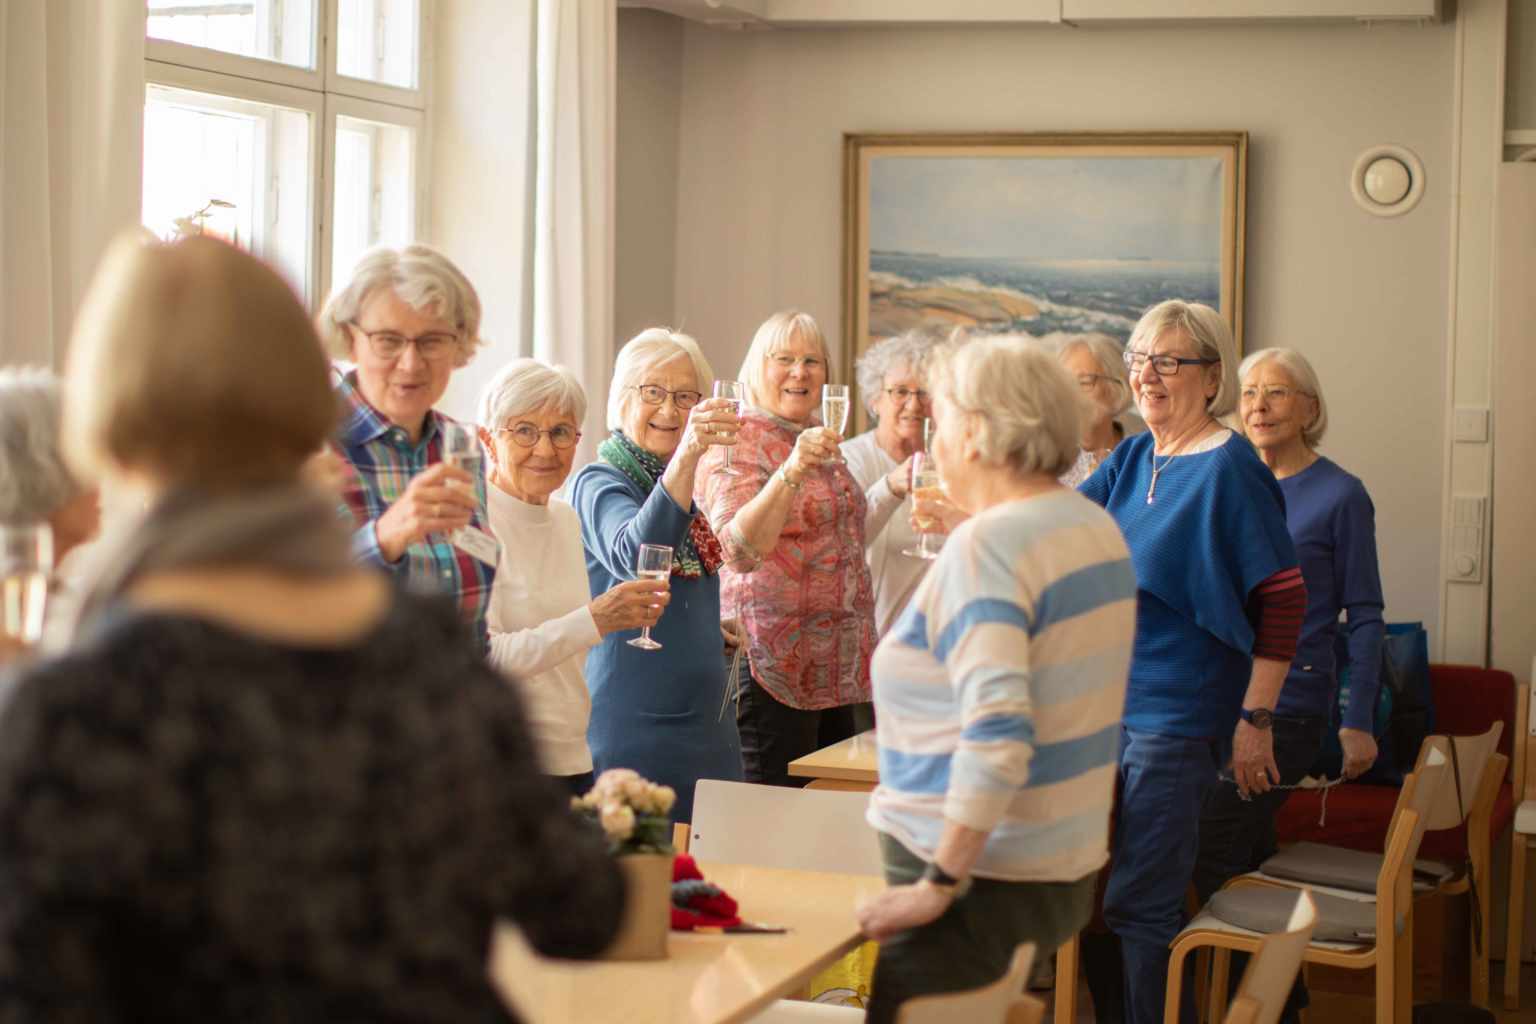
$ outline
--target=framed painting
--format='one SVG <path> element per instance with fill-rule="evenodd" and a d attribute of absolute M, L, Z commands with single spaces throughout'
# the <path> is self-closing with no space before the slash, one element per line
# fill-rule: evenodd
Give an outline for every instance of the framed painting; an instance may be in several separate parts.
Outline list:
<path fill-rule="evenodd" d="M 1124 343 L 1141 312 L 1161 299 L 1180 298 L 1209 304 L 1227 316 L 1241 352 L 1247 133 L 1219 133 L 1053 134 L 847 134 L 844 140 L 845 243 L 843 360 L 850 379 L 856 358 L 873 342 L 922 325 L 1038 336 L 1105 333 Z"/>

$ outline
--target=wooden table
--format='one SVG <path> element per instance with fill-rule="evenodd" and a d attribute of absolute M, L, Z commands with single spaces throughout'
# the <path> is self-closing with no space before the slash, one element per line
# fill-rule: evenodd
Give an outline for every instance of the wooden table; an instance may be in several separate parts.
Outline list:
<path fill-rule="evenodd" d="M 876 735 L 873 729 L 790 762 L 788 772 L 791 776 L 808 777 L 814 780 L 807 788 L 841 789 L 863 791 L 872 790 L 878 782 L 878 767 Z"/>
<path fill-rule="evenodd" d="M 855 907 L 884 889 L 886 883 L 878 877 L 803 872 L 738 865 L 703 864 L 704 876 L 735 897 L 745 920 L 788 926 L 788 934 L 701 934 L 672 932 L 668 960 L 631 962 L 545 960 L 530 950 L 515 927 L 499 927 L 492 955 L 491 975 L 500 992 L 530 1024 L 602 1024 L 606 1022 L 720 1024 L 749 1020 L 778 999 L 799 994 L 815 975 L 858 944 Z"/>

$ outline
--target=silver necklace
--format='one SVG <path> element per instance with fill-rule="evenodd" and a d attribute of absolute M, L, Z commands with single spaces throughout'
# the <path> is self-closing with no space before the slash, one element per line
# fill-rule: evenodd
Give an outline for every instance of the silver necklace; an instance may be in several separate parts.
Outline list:
<path fill-rule="evenodd" d="M 1156 462 L 1155 447 L 1151 453 L 1151 467 L 1152 475 L 1145 502 L 1149 505 L 1154 503 L 1155 490 L 1159 474 L 1166 469 L 1176 455 L 1172 453 L 1165 457 L 1165 461 L 1160 467 Z"/>

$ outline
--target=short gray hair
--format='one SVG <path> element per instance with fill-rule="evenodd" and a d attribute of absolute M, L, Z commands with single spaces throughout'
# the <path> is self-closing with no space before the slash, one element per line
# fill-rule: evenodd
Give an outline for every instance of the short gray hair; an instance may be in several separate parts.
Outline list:
<path fill-rule="evenodd" d="M 622 428 L 625 414 L 638 398 L 633 389 L 641 385 L 646 372 L 684 355 L 690 360 L 700 392 L 708 398 L 715 378 L 712 369 L 695 339 L 665 326 L 645 329 L 628 341 L 620 350 L 617 357 L 607 405 L 607 429 L 613 430 Z"/>
<path fill-rule="evenodd" d="M 1328 413 L 1319 378 L 1309 361 L 1299 352 L 1290 348 L 1272 347 L 1256 351 L 1244 359 L 1238 371 L 1239 381 L 1246 379 L 1249 373 L 1265 363 L 1274 362 L 1283 368 L 1291 377 L 1297 391 L 1314 399 L 1317 405 L 1317 413 L 1309 425 L 1303 426 L 1302 435 L 1303 442 L 1310 448 L 1317 448 L 1328 426 Z"/>
<path fill-rule="evenodd" d="M 1127 348 L 1144 351 L 1168 332 L 1179 332 L 1189 338 L 1200 358 L 1219 362 L 1219 384 L 1217 392 L 1207 403 L 1207 412 L 1214 418 L 1225 416 L 1236 408 L 1239 389 L 1235 340 L 1224 317 L 1214 309 L 1203 304 L 1172 299 L 1155 304 L 1144 313 L 1133 329 Z"/>
<path fill-rule="evenodd" d="M 365 252 L 348 282 L 329 297 L 316 320 L 323 345 L 332 359 L 351 360 L 352 339 L 345 326 L 359 316 L 365 303 L 380 289 L 387 288 L 418 312 L 429 313 L 454 324 L 460 335 L 457 368 L 467 364 L 484 341 L 479 334 L 482 312 L 477 292 L 457 266 L 437 249 L 417 243 L 397 249 L 382 246 Z"/>
<path fill-rule="evenodd" d="M 737 380 L 743 384 L 748 402 L 761 409 L 763 405 L 760 395 L 764 381 L 765 361 L 795 336 L 816 344 L 821 350 L 827 373 L 826 383 L 836 383 L 836 377 L 829 347 L 818 322 L 808 313 L 796 310 L 784 310 L 773 314 L 758 327 L 743 361 Z"/>
<path fill-rule="evenodd" d="M 1078 349 L 1086 350 L 1097 362 L 1104 376 L 1108 377 L 1117 389 L 1120 401 L 1110 414 L 1111 418 L 1120 415 L 1130 408 L 1132 401 L 1127 368 L 1124 361 L 1124 349 L 1118 340 L 1109 335 L 1100 333 L 1070 334 L 1062 332 L 1053 332 L 1042 337 L 1042 342 L 1054 346 L 1059 359 L 1064 359 Z"/>
<path fill-rule="evenodd" d="M 857 360 L 856 377 L 861 398 L 872 420 L 877 420 L 874 407 L 888 374 L 903 366 L 922 380 L 926 378 L 929 361 L 935 349 L 946 342 L 949 332 L 935 326 L 920 326 L 899 335 L 884 339 L 871 347 Z"/>
<path fill-rule="evenodd" d="M 1022 474 L 1044 474 L 1057 479 L 1073 466 L 1079 455 L 1085 409 L 1076 384 L 1053 355 L 1032 338 L 1011 336 L 981 336 L 959 345 L 938 350 L 931 369 L 935 391 L 958 410 L 974 418 L 978 426 L 977 444 L 982 460 L 991 465 L 1008 467 Z"/>
<path fill-rule="evenodd" d="M 534 358 L 518 358 L 505 365 L 486 385 L 477 404 L 480 425 L 492 431 L 503 426 L 515 416 L 548 408 L 572 416 L 579 429 L 586 415 L 587 401 L 583 388 L 572 372 L 563 366 L 549 366 Z"/>
<path fill-rule="evenodd" d="M 0 523 L 18 525 L 44 521 L 82 490 L 65 463 L 61 447 L 62 404 L 58 379 L 51 371 L 38 367 L 0 368 Z"/>

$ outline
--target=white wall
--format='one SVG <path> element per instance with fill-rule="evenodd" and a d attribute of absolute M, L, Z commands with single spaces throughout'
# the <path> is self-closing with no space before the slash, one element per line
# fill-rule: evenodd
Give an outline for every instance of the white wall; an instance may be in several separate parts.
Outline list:
<path fill-rule="evenodd" d="M 725 32 L 687 23 L 683 32 L 673 310 L 724 373 L 736 366 L 756 324 L 776 308 L 794 304 L 814 312 L 834 338 L 841 326 L 841 138 L 844 131 L 1244 129 L 1251 132 L 1246 326 L 1248 346 L 1293 345 L 1313 358 L 1329 391 L 1333 424 L 1324 451 L 1363 478 L 1376 500 L 1389 619 L 1422 619 L 1436 630 L 1442 483 L 1453 26 L 1079 29 L 897 29 Z M 1350 167 L 1363 147 L 1386 141 L 1411 147 L 1425 162 L 1429 189 L 1420 207 L 1405 218 L 1377 219 L 1354 207 L 1346 185 Z M 631 235 L 621 220 L 616 274 L 620 290 L 648 277 L 669 240 Z M 618 170 L 665 167 L 665 160 L 621 137 Z M 621 19 L 620 53 L 637 44 L 636 20 Z M 620 94 L 638 64 L 621 57 Z M 648 114 L 663 118 L 668 98 L 663 91 Z"/>

